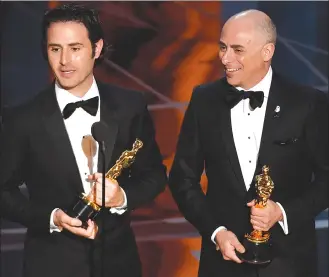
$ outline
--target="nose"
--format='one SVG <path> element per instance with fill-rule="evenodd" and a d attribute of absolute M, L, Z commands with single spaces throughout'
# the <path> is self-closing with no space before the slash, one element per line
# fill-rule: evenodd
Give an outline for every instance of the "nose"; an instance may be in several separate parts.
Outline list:
<path fill-rule="evenodd" d="M 232 62 L 232 51 L 229 49 L 228 49 L 224 52 L 220 53 L 220 57 L 223 65 L 227 65 L 231 60 Z"/>
<path fill-rule="evenodd" d="M 65 49 L 63 49 L 61 53 L 60 61 L 61 65 L 66 65 L 69 61 L 70 63 L 70 58 L 69 51 Z"/>

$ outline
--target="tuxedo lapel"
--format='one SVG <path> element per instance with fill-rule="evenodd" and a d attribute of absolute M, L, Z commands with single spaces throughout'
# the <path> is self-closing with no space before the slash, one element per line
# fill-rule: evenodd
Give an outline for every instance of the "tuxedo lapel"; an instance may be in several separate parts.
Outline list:
<path fill-rule="evenodd" d="M 65 126 L 62 115 L 59 108 L 55 93 L 54 84 L 46 91 L 43 103 L 43 114 L 42 119 L 45 127 L 46 133 L 49 137 L 51 143 L 52 141 L 51 147 L 55 147 L 55 152 L 59 157 L 61 169 L 62 171 L 58 174 L 67 174 L 69 182 L 76 192 L 79 193 L 83 191 L 83 188 L 77 164 L 74 155 L 73 151 Z"/>
<path fill-rule="evenodd" d="M 285 93 L 284 89 L 280 84 L 279 78 L 273 71 L 273 76 L 272 78 L 268 101 L 266 109 L 261 140 L 258 158 L 258 161 L 256 169 L 256 175 L 263 165 L 271 166 L 269 163 L 270 152 L 271 147 L 270 147 L 273 142 L 274 135 L 278 130 L 279 123 L 282 118 L 282 111 L 280 111 L 280 116 L 275 116 L 275 110 L 278 105 L 280 109 L 285 108 L 285 99 L 284 95 Z"/>
<path fill-rule="evenodd" d="M 118 127 L 119 129 L 117 115 L 116 111 L 118 107 L 117 103 L 115 101 L 114 97 L 111 97 L 111 92 L 109 88 L 105 85 L 101 83 L 97 83 L 100 95 L 100 115 L 101 121 L 105 123 L 108 127 L 106 131 L 107 133 L 105 143 L 105 165 L 107 171 L 111 160 L 113 151 L 115 144 L 118 132 Z M 102 169 L 101 156 L 99 152 L 98 159 L 98 172 L 101 172 Z"/>
<path fill-rule="evenodd" d="M 237 153 L 234 142 L 231 120 L 231 111 L 224 98 L 225 92 L 221 94 L 220 90 L 226 90 L 229 88 L 225 80 L 223 88 L 217 87 L 216 89 L 216 93 L 219 97 L 224 97 L 218 103 L 223 103 L 219 110 L 217 106 L 216 108 L 219 113 L 220 123 L 219 127 L 225 147 L 227 155 L 229 160 L 236 179 L 232 184 L 236 189 L 239 194 L 244 197 L 245 196 L 246 188 L 243 177 L 238 158 Z"/>

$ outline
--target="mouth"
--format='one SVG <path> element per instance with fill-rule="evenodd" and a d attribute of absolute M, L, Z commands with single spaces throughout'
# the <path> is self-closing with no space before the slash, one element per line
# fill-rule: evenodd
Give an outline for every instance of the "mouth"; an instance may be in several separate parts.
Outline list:
<path fill-rule="evenodd" d="M 61 76 L 65 78 L 68 78 L 72 76 L 75 71 L 76 70 L 61 70 L 59 71 Z"/>
<path fill-rule="evenodd" d="M 233 73 L 237 72 L 241 70 L 241 68 L 226 68 L 223 70 L 227 73 Z"/>

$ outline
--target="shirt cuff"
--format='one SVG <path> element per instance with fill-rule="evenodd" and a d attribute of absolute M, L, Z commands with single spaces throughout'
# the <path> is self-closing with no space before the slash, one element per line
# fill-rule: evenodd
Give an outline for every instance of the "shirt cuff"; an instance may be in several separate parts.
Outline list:
<path fill-rule="evenodd" d="M 278 202 L 276 202 L 280 208 L 282 212 L 283 218 L 283 220 L 282 221 L 278 221 L 278 222 L 282 228 L 284 232 L 284 233 L 286 236 L 289 232 L 287 218 L 285 211 L 281 204 Z"/>
<path fill-rule="evenodd" d="M 121 189 L 123 193 L 124 198 L 124 202 L 122 206 L 117 207 L 113 207 L 109 209 L 110 213 L 115 213 L 120 215 L 124 213 L 127 209 L 127 199 L 125 191 L 121 188 Z"/>
<path fill-rule="evenodd" d="M 217 244 L 215 240 L 216 235 L 219 231 L 223 230 L 227 230 L 227 228 L 223 226 L 221 226 L 216 229 L 215 230 L 212 235 L 211 238 L 212 242 L 217 245 Z"/>
<path fill-rule="evenodd" d="M 55 225 L 53 220 L 54 214 L 59 208 L 55 208 L 52 212 L 50 218 L 50 233 L 53 233 L 54 231 L 57 232 L 61 232 L 61 230 Z"/>

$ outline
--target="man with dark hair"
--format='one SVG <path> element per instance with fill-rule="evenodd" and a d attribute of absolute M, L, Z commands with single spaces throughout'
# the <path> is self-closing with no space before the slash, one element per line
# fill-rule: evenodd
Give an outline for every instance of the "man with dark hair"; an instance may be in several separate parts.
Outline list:
<path fill-rule="evenodd" d="M 60 6 L 46 13 L 43 22 L 43 45 L 47 59 L 55 77 L 54 83 L 36 96 L 33 100 L 16 110 L 10 118 L 4 122 L 4 128 L 1 136 L 0 177 L 0 212 L 4 218 L 21 223 L 27 227 L 24 255 L 24 277 L 83 277 L 100 276 L 101 259 L 105 260 L 104 276 L 141 277 L 141 267 L 135 239 L 130 224 L 130 212 L 153 199 L 164 189 L 166 182 L 166 172 L 156 141 L 152 121 L 142 94 L 112 85 L 104 84 L 95 80 L 93 74 L 94 63 L 104 54 L 104 37 L 96 11 L 71 4 Z M 106 169 L 111 168 L 124 150 L 131 149 L 136 138 L 140 139 L 143 145 L 137 154 L 134 162 L 128 170 L 124 170 L 117 180 L 106 179 L 105 204 L 106 208 L 103 226 L 98 215 L 94 221 L 88 220 L 88 228 L 82 228 L 82 223 L 79 219 L 70 217 L 65 211 L 71 208 L 76 200 L 76 196 L 82 193 L 88 194 L 91 190 L 91 184 L 95 183 L 94 197 L 97 204 L 102 205 L 101 181 L 102 177 L 97 166 L 98 150 L 88 156 L 82 146 L 87 143 L 90 136 L 92 124 L 98 121 L 105 122 L 108 126 L 105 143 L 106 149 Z M 24 198 L 18 187 L 23 181 L 26 185 L 29 193 L 29 199 Z"/>
<path fill-rule="evenodd" d="M 314 221 L 316 215 L 328 207 L 328 99 L 325 94 L 314 89 L 292 83 L 279 75 L 270 67 L 275 48 L 276 38 L 276 28 L 270 18 L 262 12 L 255 10 L 248 10 L 232 16 L 224 25 L 220 36 L 219 49 L 219 57 L 223 65 L 226 76 L 219 80 L 195 88 L 183 121 L 176 154 L 169 178 L 169 186 L 180 209 L 184 215 L 198 230 L 202 237 L 202 245 L 199 270 L 199 277 L 313 277 L 317 276 L 316 247 Z M 271 263 L 261 267 L 245 263 L 239 258 L 246 250 L 241 243 L 244 235 L 253 229 L 260 231 L 270 231 L 273 245 L 273 259 Z M 265 208 L 258 208 L 252 199 L 255 195 L 255 176 L 264 165 L 270 166 L 269 175 L 274 182 L 274 190 Z M 200 187 L 200 177 L 205 169 L 208 181 L 207 194 L 203 193 Z"/>

